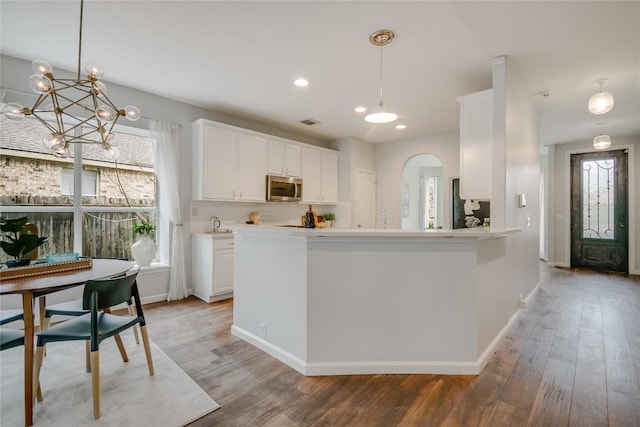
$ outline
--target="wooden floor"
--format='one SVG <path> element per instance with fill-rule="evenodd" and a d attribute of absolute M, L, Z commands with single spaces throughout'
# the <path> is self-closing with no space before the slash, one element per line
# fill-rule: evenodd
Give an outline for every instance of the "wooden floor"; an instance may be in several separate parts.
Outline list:
<path fill-rule="evenodd" d="M 640 426 L 640 277 L 541 267 L 541 288 L 479 376 L 397 375 L 306 377 L 230 334 L 232 319 L 232 301 L 208 304 L 194 298 L 172 303 L 159 303 L 145 306 L 150 338 L 223 407 L 196 422 L 192 426 L 466 426 Z"/>

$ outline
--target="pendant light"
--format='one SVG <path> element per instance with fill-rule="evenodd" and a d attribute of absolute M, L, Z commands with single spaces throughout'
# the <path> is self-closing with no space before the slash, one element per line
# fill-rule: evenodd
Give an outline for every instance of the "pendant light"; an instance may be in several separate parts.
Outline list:
<path fill-rule="evenodd" d="M 379 111 L 365 116 L 367 122 L 379 124 L 387 123 L 395 121 L 398 117 L 397 115 L 391 112 L 385 111 L 384 106 L 383 98 L 382 75 L 382 46 L 386 45 L 392 41 L 394 37 L 394 31 L 383 29 L 372 33 L 369 37 L 369 41 L 375 46 L 380 46 L 380 90 Z"/>
<path fill-rule="evenodd" d="M 593 139 L 593 145 L 595 149 L 601 150 L 609 148 L 611 145 L 611 139 L 609 135 L 603 133 L 603 130 L 602 130 L 604 123 L 600 123 L 601 129 L 601 134 L 597 136 Z"/>
<path fill-rule="evenodd" d="M 85 64 L 86 79 L 81 77 L 82 25 L 84 0 L 80 0 L 79 38 L 77 77 L 73 79 L 54 78 L 52 65 L 43 60 L 33 60 L 32 65 L 33 74 L 30 78 L 29 85 L 34 92 L 39 95 L 32 108 L 27 108 L 15 103 L 7 104 L 2 111 L 8 119 L 20 120 L 27 116 L 32 116 L 37 119 L 48 129 L 48 133 L 42 138 L 42 144 L 58 157 L 69 157 L 71 143 L 85 143 L 101 145 L 107 158 L 116 161 L 121 151 L 111 143 L 114 135 L 113 128 L 120 117 L 125 117 L 132 122 L 140 119 L 140 111 L 136 106 L 130 105 L 122 109 L 117 108 L 107 96 L 107 86 L 99 80 L 104 76 L 104 69 L 100 64 L 90 61 Z"/>
<path fill-rule="evenodd" d="M 594 82 L 594 84 L 599 85 L 599 92 L 595 94 L 590 97 L 588 105 L 590 113 L 595 114 L 604 114 L 612 110 L 614 103 L 613 95 L 611 93 L 602 91 L 602 85 L 609 81 L 606 79 L 601 79 Z"/>

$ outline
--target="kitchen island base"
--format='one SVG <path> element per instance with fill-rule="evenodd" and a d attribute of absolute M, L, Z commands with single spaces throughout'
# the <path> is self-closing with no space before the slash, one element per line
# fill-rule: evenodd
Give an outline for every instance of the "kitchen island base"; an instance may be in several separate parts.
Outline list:
<path fill-rule="evenodd" d="M 380 374 L 385 373 L 478 374 L 487 362 L 499 341 L 518 316 L 521 299 L 515 278 L 508 275 L 507 263 L 515 262 L 509 255 L 509 244 L 517 238 L 516 229 L 473 234 L 413 233 L 378 231 L 351 233 L 331 231 L 248 229 L 239 227 L 235 232 L 235 282 L 233 334 L 252 344 L 305 375 Z"/>

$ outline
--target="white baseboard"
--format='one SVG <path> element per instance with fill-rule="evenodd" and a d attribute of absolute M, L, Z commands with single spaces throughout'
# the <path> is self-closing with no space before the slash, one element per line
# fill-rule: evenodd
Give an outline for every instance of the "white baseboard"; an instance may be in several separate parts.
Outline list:
<path fill-rule="evenodd" d="M 306 375 L 305 362 L 295 356 L 268 342 L 262 338 L 232 324 L 231 330 L 231 334 L 244 340 L 273 357 L 289 366 L 304 375 Z"/>

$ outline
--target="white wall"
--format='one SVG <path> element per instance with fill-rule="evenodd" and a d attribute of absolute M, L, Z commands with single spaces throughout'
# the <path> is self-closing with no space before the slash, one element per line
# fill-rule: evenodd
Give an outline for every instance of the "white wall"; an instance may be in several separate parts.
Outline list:
<path fill-rule="evenodd" d="M 548 240 L 549 264 L 557 266 L 570 267 L 570 211 L 568 203 L 569 193 L 569 170 L 568 163 L 571 153 L 596 151 L 592 145 L 592 141 L 581 141 L 576 143 L 549 145 L 549 173 L 547 190 L 548 198 L 548 213 L 549 219 Z M 640 227 L 638 223 L 638 212 L 640 212 L 640 185 L 637 178 L 640 171 L 640 135 L 612 137 L 611 149 L 630 148 L 630 154 L 628 159 L 629 177 L 628 182 L 629 200 L 629 269 L 631 274 L 640 274 Z"/>
<path fill-rule="evenodd" d="M 531 97 L 520 79 L 516 69 L 511 66 L 508 57 L 499 57 L 494 60 L 493 88 L 494 92 L 494 177 L 491 205 L 492 226 L 502 221 L 505 226 L 522 228 L 522 232 L 508 240 L 507 251 L 516 255 L 513 262 L 509 264 L 505 276 L 514 284 L 510 300 L 515 301 L 521 296 L 526 297 L 534 290 L 539 280 L 539 239 L 540 223 L 539 200 L 540 152 L 538 138 L 538 121 Z M 511 317 L 511 307 L 496 308 L 496 315 Z M 517 204 L 517 194 L 526 194 L 526 207 L 520 209 Z M 504 170 L 499 169 L 504 158 Z"/>
<path fill-rule="evenodd" d="M 451 179 L 459 176 L 459 133 L 458 129 L 442 133 L 380 144 L 376 144 L 377 198 L 377 227 L 382 227 L 381 210 L 386 208 L 387 214 L 387 228 L 400 228 L 401 224 L 400 211 L 400 196 L 403 168 L 408 159 L 418 154 L 432 154 L 442 161 L 443 179 L 443 198 L 444 202 L 443 217 L 443 228 L 451 228 Z"/>

